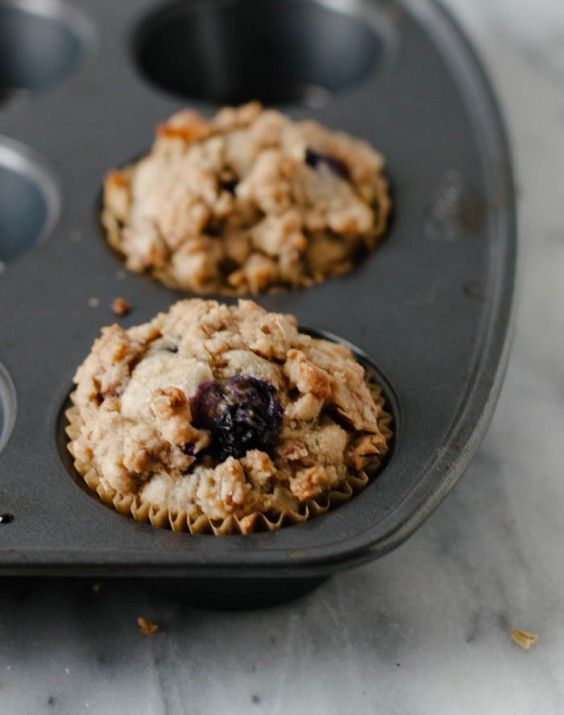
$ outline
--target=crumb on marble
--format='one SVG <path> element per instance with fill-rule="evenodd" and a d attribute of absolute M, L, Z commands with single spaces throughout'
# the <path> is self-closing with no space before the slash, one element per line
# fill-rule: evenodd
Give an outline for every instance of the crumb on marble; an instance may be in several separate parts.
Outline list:
<path fill-rule="evenodd" d="M 137 617 L 137 623 L 140 631 L 145 634 L 153 634 L 159 630 L 159 625 L 153 623 L 142 616 Z"/>
<path fill-rule="evenodd" d="M 69 676 L 68 675 L 70 674 L 71 670 L 69 667 L 65 667 L 64 669 L 65 675 Z"/>
<path fill-rule="evenodd" d="M 526 650 L 530 649 L 538 640 L 538 635 L 534 633 L 527 631 L 518 629 L 511 632 L 511 637 L 514 643 Z"/>
<path fill-rule="evenodd" d="M 116 297 L 113 301 L 111 305 L 111 309 L 114 314 L 119 316 L 123 316 L 129 313 L 131 309 L 131 305 L 129 301 L 121 297 Z"/>
<path fill-rule="evenodd" d="M 95 308 L 99 306 L 100 302 L 99 298 L 95 297 L 90 297 L 88 301 L 88 305 L 92 308 Z"/>
<path fill-rule="evenodd" d="M 103 583 L 101 582 L 95 582 L 92 586 L 92 591 L 97 594 L 98 594 L 102 591 L 103 587 Z"/>

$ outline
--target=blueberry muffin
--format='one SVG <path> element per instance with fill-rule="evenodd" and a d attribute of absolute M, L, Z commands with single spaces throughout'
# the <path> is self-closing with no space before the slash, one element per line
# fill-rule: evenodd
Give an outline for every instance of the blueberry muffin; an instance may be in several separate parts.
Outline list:
<path fill-rule="evenodd" d="M 193 533 L 248 533 L 306 520 L 353 496 L 378 469 L 389 448 L 391 416 L 386 412 L 380 388 L 368 381 L 364 370 L 345 346 L 299 333 L 294 317 L 267 312 L 249 300 L 231 307 L 212 301 L 195 299 L 180 301 L 148 323 L 126 330 L 116 324 L 106 328 L 77 372 L 68 419 L 69 448 L 79 473 L 105 502 L 141 521 Z"/>
<path fill-rule="evenodd" d="M 275 288 L 310 285 L 349 270 L 360 255 L 373 248 L 386 227 L 390 204 L 382 157 L 365 142 L 339 132 L 332 132 L 313 121 L 294 122 L 277 111 L 265 110 L 256 102 L 236 108 L 224 108 L 209 121 L 193 111 L 181 111 L 157 128 L 155 143 L 146 157 L 122 170 L 111 171 L 105 179 L 102 220 L 110 245 L 125 257 L 126 265 L 131 271 L 149 273 L 170 287 L 198 293 L 252 294 Z"/>

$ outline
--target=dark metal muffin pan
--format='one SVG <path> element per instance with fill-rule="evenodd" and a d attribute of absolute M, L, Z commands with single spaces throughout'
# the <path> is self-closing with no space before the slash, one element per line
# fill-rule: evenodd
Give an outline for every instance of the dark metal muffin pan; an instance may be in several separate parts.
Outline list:
<path fill-rule="evenodd" d="M 0 73 L 0 258 L 5 264 L 0 283 L 0 512 L 14 515 L 12 522 L 0 525 L 0 573 L 188 577 L 206 593 L 226 593 L 231 598 L 269 591 L 277 598 L 293 594 L 335 570 L 382 555 L 408 537 L 451 489 L 477 448 L 491 416 L 507 360 L 516 248 L 515 206 L 508 147 L 495 100 L 475 56 L 450 18 L 431 0 L 394 2 L 371 0 L 195 0 L 160 6 L 146 0 L 57 2 L 0 2 L 0 58 L 9 67 L 16 51 L 23 73 Z M 393 455 L 377 479 L 349 503 L 306 524 L 243 537 L 193 537 L 139 524 L 103 506 L 72 479 L 72 465 L 66 456 L 61 414 L 75 371 L 102 326 L 115 320 L 108 306 L 117 295 L 132 301 L 133 313 L 119 321 L 125 326 L 144 322 L 182 296 L 146 278 L 123 272 L 119 258 L 106 247 L 98 221 L 100 183 L 105 172 L 142 152 L 151 143 L 154 124 L 186 104 L 209 114 L 222 102 L 257 97 L 276 104 L 296 118 L 310 117 L 365 138 L 385 154 L 393 182 L 395 213 L 392 228 L 376 252 L 347 275 L 309 289 L 261 296 L 257 299 L 266 309 L 296 314 L 301 325 L 340 336 L 366 354 L 385 378 L 396 413 L 398 431 Z M 41 62 L 27 57 L 26 22 L 37 22 L 37 15 L 52 24 L 49 46 L 60 65 L 44 86 Z M 17 87 L 40 90 L 22 96 Z M 16 7 L 19 21 L 8 21 Z"/>

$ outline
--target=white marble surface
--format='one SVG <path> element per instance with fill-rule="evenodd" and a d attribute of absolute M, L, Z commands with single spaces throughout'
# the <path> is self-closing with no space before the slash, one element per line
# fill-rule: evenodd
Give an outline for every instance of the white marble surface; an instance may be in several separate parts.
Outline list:
<path fill-rule="evenodd" d="M 151 599 L 143 588 L 107 583 L 100 594 L 93 594 L 87 584 L 3 582 L 0 594 L 0 712 L 13 715 L 43 713 L 237 714 L 246 713 L 447 715 L 564 714 L 564 476 L 562 465 L 564 422 L 564 4 L 558 0 L 448 0 L 479 47 L 499 91 L 511 129 L 517 162 L 521 200 L 522 259 L 520 309 L 513 355 L 503 393 L 488 438 L 457 489 L 408 543 L 381 561 L 332 579 L 315 593 L 296 603 L 256 613 L 222 614 L 191 610 L 163 599 Z M 540 634 L 536 648 L 525 653 L 509 641 L 510 628 L 527 628 Z M 160 633 L 149 638 L 136 632 L 135 616 L 144 614 L 163 625 Z"/>

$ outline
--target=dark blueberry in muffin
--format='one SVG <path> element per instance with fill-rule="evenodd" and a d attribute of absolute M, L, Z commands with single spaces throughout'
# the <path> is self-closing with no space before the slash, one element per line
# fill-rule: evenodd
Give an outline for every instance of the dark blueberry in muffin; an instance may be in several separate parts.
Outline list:
<path fill-rule="evenodd" d="M 249 449 L 259 449 L 267 452 L 273 448 L 277 440 L 282 420 L 282 408 L 278 400 L 275 387 L 264 381 L 245 375 L 241 375 L 229 379 L 222 387 L 216 382 L 207 382 L 200 386 L 192 401 L 193 422 L 195 426 L 210 430 L 212 438 L 208 452 L 221 463 L 230 456 L 241 458 Z"/>
<path fill-rule="evenodd" d="M 220 410 L 223 406 L 223 392 L 219 383 L 213 380 L 209 380 L 199 385 L 195 394 L 191 399 L 191 403 L 192 421 L 195 426 L 202 429 L 211 429 L 218 418 Z"/>
<path fill-rule="evenodd" d="M 312 168 L 316 170 L 325 170 L 343 179 L 348 180 L 350 175 L 348 168 L 343 162 L 329 155 L 319 153 L 307 147 L 305 154 L 305 163 Z"/>

